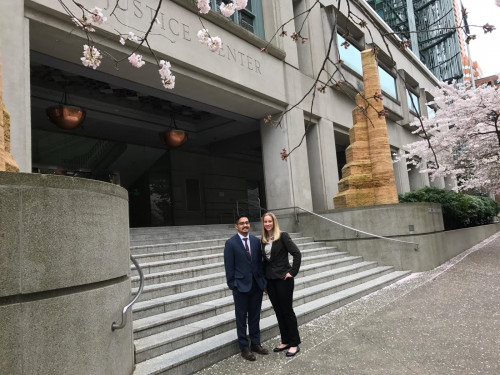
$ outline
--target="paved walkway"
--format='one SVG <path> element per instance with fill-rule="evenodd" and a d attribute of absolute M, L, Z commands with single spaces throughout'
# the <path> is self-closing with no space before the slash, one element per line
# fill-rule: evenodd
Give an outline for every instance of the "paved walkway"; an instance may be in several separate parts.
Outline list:
<path fill-rule="evenodd" d="M 247 362 L 237 354 L 200 372 L 199 375 L 240 375 L 289 374 L 406 375 L 471 374 L 500 375 L 500 232 L 431 271 L 416 273 L 390 286 L 323 316 L 299 328 L 302 337 L 301 352 L 291 359 L 285 357 L 283 353 L 272 353 L 267 356 L 257 355 L 257 362 Z M 277 337 L 262 344 L 270 350 L 280 342 Z"/>

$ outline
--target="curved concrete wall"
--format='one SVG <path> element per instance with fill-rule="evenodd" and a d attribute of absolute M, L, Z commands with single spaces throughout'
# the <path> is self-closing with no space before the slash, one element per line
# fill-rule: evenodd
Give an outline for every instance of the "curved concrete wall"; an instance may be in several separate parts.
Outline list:
<path fill-rule="evenodd" d="M 126 190 L 111 184 L 90 180 L 60 176 L 0 172 L 0 253 L 2 257 L 0 264 L 0 364 L 0 374 L 130 374 L 133 370 L 133 351 L 131 319 L 124 329 L 111 332 L 112 321 L 121 322 L 121 309 L 130 301 L 128 199 Z"/>

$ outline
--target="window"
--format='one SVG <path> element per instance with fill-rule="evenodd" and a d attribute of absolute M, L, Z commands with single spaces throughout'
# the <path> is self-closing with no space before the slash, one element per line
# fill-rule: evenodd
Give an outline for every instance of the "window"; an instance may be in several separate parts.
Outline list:
<path fill-rule="evenodd" d="M 264 33 L 261 0 L 249 0 L 246 8 L 240 11 L 236 11 L 232 17 L 229 17 L 237 24 L 238 24 L 244 28 L 262 38 L 264 38 Z M 224 1 L 220 0 L 211 0 L 211 5 L 212 9 L 220 13 L 220 4 Z"/>
<path fill-rule="evenodd" d="M 379 66 L 378 69 L 379 76 L 381 89 L 390 96 L 395 99 L 398 99 L 396 84 L 396 79 L 390 74 L 385 70 Z"/>
<path fill-rule="evenodd" d="M 408 90 L 406 90 L 408 106 L 411 112 L 412 112 L 419 115 L 420 114 L 419 105 L 419 99 L 417 95 L 416 95 L 412 92 Z"/>
<path fill-rule="evenodd" d="M 360 75 L 362 75 L 361 51 L 354 46 L 348 41 L 349 47 L 347 48 L 343 45 L 341 45 L 347 41 L 339 34 L 337 34 L 338 47 L 340 59 L 344 62 L 344 64 Z"/>
<path fill-rule="evenodd" d="M 432 107 L 428 106 L 427 105 L 428 118 L 431 119 L 435 117 L 435 111 Z"/>

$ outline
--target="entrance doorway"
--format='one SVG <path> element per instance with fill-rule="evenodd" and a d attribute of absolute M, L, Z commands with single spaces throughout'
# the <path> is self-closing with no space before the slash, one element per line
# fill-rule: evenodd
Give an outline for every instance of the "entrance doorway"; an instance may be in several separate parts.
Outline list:
<path fill-rule="evenodd" d="M 31 64 L 32 161 L 33 172 L 59 174 L 93 179 L 119 184 L 129 191 L 130 223 L 132 227 L 226 223 L 233 223 L 237 201 L 248 199 L 247 180 L 259 186 L 258 194 L 262 196 L 264 187 L 260 141 L 259 121 L 170 94 L 166 95 L 164 91 L 142 86 L 101 73 L 94 78 L 88 68 L 83 76 L 81 69 L 75 65 L 56 61 L 52 64 L 38 62 L 34 53 Z M 82 125 L 72 130 L 64 130 L 51 123 L 45 114 L 45 108 L 59 103 L 65 93 L 71 105 L 79 106 L 86 110 L 86 119 Z M 188 141 L 179 148 L 170 148 L 163 143 L 159 135 L 169 129 L 174 115 L 176 127 L 188 133 Z"/>

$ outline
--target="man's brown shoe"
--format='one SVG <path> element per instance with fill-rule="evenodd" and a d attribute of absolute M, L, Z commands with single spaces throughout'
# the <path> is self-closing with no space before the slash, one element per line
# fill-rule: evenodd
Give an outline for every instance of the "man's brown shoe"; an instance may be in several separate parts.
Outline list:
<path fill-rule="evenodd" d="M 247 360 L 251 361 L 255 361 L 256 359 L 255 355 L 246 347 L 241 352 L 241 356 Z"/>
<path fill-rule="evenodd" d="M 252 344 L 250 348 L 252 352 L 255 352 L 262 355 L 266 355 L 269 354 L 269 351 L 261 346 L 260 344 Z"/>

